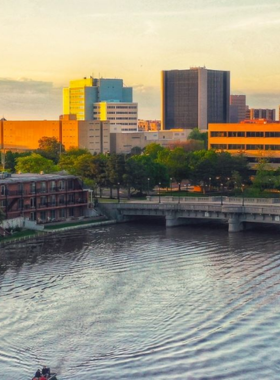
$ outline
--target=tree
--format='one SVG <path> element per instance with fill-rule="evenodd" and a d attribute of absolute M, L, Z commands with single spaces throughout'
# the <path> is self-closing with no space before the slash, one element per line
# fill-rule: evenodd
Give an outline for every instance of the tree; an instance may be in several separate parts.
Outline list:
<path fill-rule="evenodd" d="M 58 141 L 55 137 L 49 137 L 43 136 L 38 142 L 39 147 L 36 151 L 37 153 L 46 158 L 52 160 L 57 164 L 58 163 L 60 154 L 64 152 L 65 150 L 64 145 Z"/>
<path fill-rule="evenodd" d="M 16 159 L 16 164 L 15 168 L 18 172 L 27 173 L 38 173 L 42 172 L 47 173 L 52 173 L 57 171 L 57 167 L 56 166 L 53 162 L 52 160 L 47 159 L 36 153 L 34 153 L 29 156 L 25 157 L 20 157 Z"/>
<path fill-rule="evenodd" d="M 166 166 L 161 163 L 155 161 L 148 155 L 142 155 L 140 156 L 134 156 L 130 158 L 126 161 L 124 181 L 128 189 L 128 193 L 130 193 L 130 188 L 134 188 L 137 192 L 138 191 L 142 194 L 143 192 L 153 188 L 160 183 L 162 187 L 166 187 L 169 183 L 169 179 L 168 172 Z"/>
<path fill-rule="evenodd" d="M 62 170 L 66 170 L 68 173 L 76 175 L 76 171 L 75 164 L 77 160 L 77 158 L 84 155 L 88 155 L 92 156 L 90 152 L 86 149 L 78 148 L 71 148 L 59 156 L 61 157 L 59 157 L 58 167 Z"/>
<path fill-rule="evenodd" d="M 15 171 L 16 159 L 21 157 L 25 157 L 30 156 L 32 152 L 28 152 L 30 151 L 20 153 L 18 152 L 7 151 L 5 154 L 5 170 L 14 173 Z"/>
<path fill-rule="evenodd" d="M 161 152 L 166 149 L 160 145 L 156 143 L 151 143 L 145 147 L 144 152 L 145 155 L 149 155 L 153 160 L 157 159 L 159 152 Z"/>
<path fill-rule="evenodd" d="M 208 132 L 201 132 L 198 128 L 194 128 L 190 133 L 188 137 L 188 140 L 199 140 L 203 141 L 204 147 L 204 149 L 208 150 Z"/>
<path fill-rule="evenodd" d="M 112 154 L 110 155 L 109 155 L 106 161 L 106 178 L 108 182 L 106 183 L 109 185 L 110 189 L 110 196 L 112 199 L 112 190 L 114 186 L 119 188 L 119 186 L 123 184 L 123 177 L 125 173 L 125 156 L 121 154 L 117 155 L 118 154 Z"/>
<path fill-rule="evenodd" d="M 5 214 L 2 208 L 0 208 L 0 225 L 5 218 Z"/>
<path fill-rule="evenodd" d="M 80 176 L 84 179 L 88 181 L 89 180 L 93 181 L 92 183 L 93 187 L 98 185 L 100 188 L 100 196 L 101 194 L 101 188 L 107 184 L 106 173 L 106 160 L 107 160 L 106 156 L 102 154 L 93 156 L 89 153 L 77 157 L 74 166 L 75 173 Z"/>
<path fill-rule="evenodd" d="M 140 147 L 136 146 L 132 148 L 130 154 L 131 155 L 140 155 L 142 153 L 142 149 Z"/>
<path fill-rule="evenodd" d="M 211 150 L 209 151 L 204 150 L 190 153 L 189 157 L 190 173 L 190 177 L 194 184 L 198 185 L 202 185 L 203 191 L 205 193 L 207 183 L 209 187 L 211 179 L 215 180 L 217 171 L 216 172 L 217 153 Z"/>
<path fill-rule="evenodd" d="M 159 153 L 158 162 L 160 162 L 166 166 L 168 171 L 169 177 L 173 178 L 177 183 L 181 183 L 183 180 L 188 178 L 190 172 L 188 163 L 187 158 L 187 154 L 182 147 L 177 147 L 173 150 L 167 150 Z"/>

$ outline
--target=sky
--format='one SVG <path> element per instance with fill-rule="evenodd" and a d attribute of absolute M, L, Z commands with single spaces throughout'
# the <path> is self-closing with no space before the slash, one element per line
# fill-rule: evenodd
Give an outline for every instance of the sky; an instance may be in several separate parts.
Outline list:
<path fill-rule="evenodd" d="M 0 0 L 0 11 L 1 15 L 0 32 L 1 57 L 0 62 L 0 116 L 9 120 L 32 119 L 57 119 L 62 112 L 62 88 L 68 86 L 70 80 L 90 76 L 108 78 L 123 78 L 125 86 L 134 86 L 134 99 L 139 105 L 139 118 L 150 119 L 160 119 L 161 87 L 161 70 L 186 69 L 195 66 L 204 66 L 209 69 L 231 71 L 231 94 L 245 94 L 248 105 L 252 108 L 274 108 L 278 111 L 280 100 L 280 0 L 117 0 Z"/>

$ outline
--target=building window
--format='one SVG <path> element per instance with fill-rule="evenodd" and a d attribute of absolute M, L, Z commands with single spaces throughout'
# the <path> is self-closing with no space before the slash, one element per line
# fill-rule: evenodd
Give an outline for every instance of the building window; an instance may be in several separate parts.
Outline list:
<path fill-rule="evenodd" d="M 265 145 L 265 150 L 280 150 L 280 145 Z"/>
<path fill-rule="evenodd" d="M 211 144 L 211 148 L 214 149 L 227 149 L 227 145 L 225 144 Z"/>
<path fill-rule="evenodd" d="M 264 137 L 264 133 L 262 132 L 247 132 L 247 137 Z"/>
<path fill-rule="evenodd" d="M 5 185 L 2 185 L 1 188 L 1 195 L 4 196 L 5 194 Z"/>
<path fill-rule="evenodd" d="M 227 137 L 227 132 L 218 132 L 214 131 L 216 132 L 211 132 L 211 137 Z"/>
<path fill-rule="evenodd" d="M 229 150 L 245 150 L 245 145 L 243 144 L 229 144 L 228 147 Z"/>
<path fill-rule="evenodd" d="M 251 144 L 247 144 L 246 147 L 247 150 L 263 150 L 263 145 Z"/>
<path fill-rule="evenodd" d="M 245 132 L 228 132 L 228 137 L 245 137 Z"/>
<path fill-rule="evenodd" d="M 41 221 L 45 221 L 46 219 L 46 212 L 45 211 L 41 211 L 40 213 L 40 217 Z"/>
<path fill-rule="evenodd" d="M 65 218 L 66 212 L 65 214 L 65 209 L 60 209 L 59 212 L 59 217 L 61 218 Z"/>
<path fill-rule="evenodd" d="M 46 192 L 46 182 L 42 182 L 41 185 L 41 192 Z"/>
<path fill-rule="evenodd" d="M 280 137 L 280 132 L 265 132 L 265 137 Z"/>
<path fill-rule="evenodd" d="M 37 183 L 34 182 L 30 183 L 30 191 L 31 193 L 35 193 L 36 191 L 36 184 Z"/>

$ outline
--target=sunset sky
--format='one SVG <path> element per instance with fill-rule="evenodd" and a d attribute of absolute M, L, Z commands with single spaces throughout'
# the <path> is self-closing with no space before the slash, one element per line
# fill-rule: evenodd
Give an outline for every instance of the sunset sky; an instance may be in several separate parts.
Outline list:
<path fill-rule="evenodd" d="M 172 69 L 188 69 L 192 66 L 205 66 L 209 69 L 226 70 L 231 71 L 231 94 L 246 94 L 249 107 L 274 108 L 278 109 L 280 102 L 280 0 L 272 0 L 119 0 L 115 2 L 110 0 L 0 0 L 1 19 L 0 28 L 1 52 L 0 92 L 0 116 L 10 120 L 15 119 L 57 119 L 62 112 L 62 88 L 68 86 L 70 80 L 92 75 L 96 77 L 123 78 L 125 85 L 134 87 L 134 100 L 139 103 L 139 117 L 150 119 L 160 118 L 160 71 Z"/>

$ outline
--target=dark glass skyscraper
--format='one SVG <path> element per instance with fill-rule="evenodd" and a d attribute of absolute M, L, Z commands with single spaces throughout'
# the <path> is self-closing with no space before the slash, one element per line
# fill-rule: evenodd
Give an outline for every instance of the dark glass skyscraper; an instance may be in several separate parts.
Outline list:
<path fill-rule="evenodd" d="M 229 122 L 230 84 L 230 71 L 207 70 L 206 68 L 192 68 L 189 70 L 174 70 L 162 72 L 162 129 L 182 128 L 187 129 L 198 127 L 201 129 L 207 129 L 208 123 L 222 123 Z"/>

